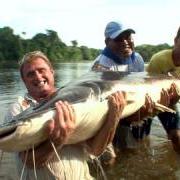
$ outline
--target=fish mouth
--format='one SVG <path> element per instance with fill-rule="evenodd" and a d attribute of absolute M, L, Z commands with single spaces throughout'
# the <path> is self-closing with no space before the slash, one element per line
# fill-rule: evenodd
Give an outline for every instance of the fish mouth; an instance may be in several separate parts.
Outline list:
<path fill-rule="evenodd" d="M 2 139 L 6 138 L 11 135 L 16 131 L 17 127 L 18 126 L 8 126 L 10 127 L 5 127 L 1 129 L 0 134 L 0 140 L 2 140 Z"/>

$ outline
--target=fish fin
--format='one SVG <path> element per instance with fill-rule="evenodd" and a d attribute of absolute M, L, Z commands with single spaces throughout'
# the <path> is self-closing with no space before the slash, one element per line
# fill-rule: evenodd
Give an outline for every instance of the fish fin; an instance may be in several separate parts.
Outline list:
<path fill-rule="evenodd" d="M 165 112 L 176 113 L 176 111 L 171 108 L 165 106 L 156 102 L 155 103 L 155 109 L 161 112 Z"/>

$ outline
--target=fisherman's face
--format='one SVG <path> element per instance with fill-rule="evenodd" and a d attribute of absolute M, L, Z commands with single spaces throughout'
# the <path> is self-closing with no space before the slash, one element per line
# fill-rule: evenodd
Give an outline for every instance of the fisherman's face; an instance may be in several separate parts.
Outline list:
<path fill-rule="evenodd" d="M 23 80 L 27 89 L 29 94 L 35 99 L 38 101 L 39 101 L 42 99 L 46 98 L 56 91 L 56 89 L 54 85 L 54 72 L 52 68 L 50 68 L 48 64 L 41 58 L 39 57 L 34 59 L 29 63 L 24 64 L 24 66 L 22 70 L 23 76 Z"/>
<path fill-rule="evenodd" d="M 134 41 L 131 33 L 129 32 L 124 32 L 119 35 L 119 36 L 114 39 L 110 39 L 110 41 L 108 45 L 108 46 L 114 53 L 120 57 L 125 58 L 126 58 L 130 56 L 131 56 L 131 55 L 134 50 Z"/>

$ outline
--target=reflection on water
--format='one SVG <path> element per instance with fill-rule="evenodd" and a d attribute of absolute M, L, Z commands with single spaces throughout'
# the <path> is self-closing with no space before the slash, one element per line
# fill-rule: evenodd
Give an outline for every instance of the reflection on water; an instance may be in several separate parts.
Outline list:
<path fill-rule="evenodd" d="M 116 177 L 121 177 L 121 179 L 128 179 L 137 180 L 144 179 L 142 180 L 163 179 L 167 179 L 171 180 L 176 178 L 175 174 L 177 167 L 176 159 L 176 155 L 168 141 L 161 142 L 162 140 L 161 139 L 157 146 L 146 142 L 142 143 L 139 143 L 139 147 L 137 149 L 125 151 L 121 151 L 119 154 L 118 159 L 115 166 L 113 169 L 109 168 L 105 169 L 108 173 L 108 179 L 117 180 L 118 178 Z M 158 139 L 152 137 L 150 141 L 158 141 Z"/>
<path fill-rule="evenodd" d="M 71 80 L 73 80 L 89 71 L 90 69 L 90 67 L 91 63 L 58 63 L 60 64 L 55 64 L 55 69 L 56 75 L 55 77 L 57 86 L 60 87 L 67 83 Z"/>
<path fill-rule="evenodd" d="M 150 141 L 145 139 L 144 143 L 139 143 L 137 148 L 134 150 L 123 151 L 119 152 L 119 155 L 116 164 L 112 167 L 104 167 L 105 171 L 107 175 L 108 179 L 115 180 L 150 180 L 163 179 L 169 180 L 180 179 L 180 159 L 177 155 L 173 150 L 170 142 L 167 140 L 166 135 L 163 129 L 157 119 L 153 123 Z M 15 101 L 16 97 L 24 94 L 25 90 L 24 86 L 21 80 L 17 69 L 0 69 L 0 109 L 1 117 L 0 121 L 2 121 L 4 115 L 9 105 L 10 104 Z M 88 71 L 91 63 L 63 63 L 59 64 L 55 64 L 56 79 L 56 83 L 59 88 L 70 81 L 75 79 Z"/>

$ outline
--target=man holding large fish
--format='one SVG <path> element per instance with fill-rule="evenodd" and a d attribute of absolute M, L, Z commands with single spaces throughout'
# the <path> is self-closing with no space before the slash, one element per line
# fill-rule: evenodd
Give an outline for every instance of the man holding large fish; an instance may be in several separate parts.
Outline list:
<path fill-rule="evenodd" d="M 155 75 L 162 74 L 167 74 L 169 73 L 173 75 L 178 78 L 180 78 L 180 26 L 174 39 L 174 48 L 170 49 L 163 50 L 153 55 L 147 67 L 147 71 L 151 74 L 157 74 Z M 172 140 L 174 149 L 179 153 L 180 153 L 180 115 L 179 104 L 175 105 L 176 103 L 179 99 L 179 97 L 172 99 L 173 103 L 170 105 L 176 110 L 176 114 L 171 113 L 167 112 L 161 113 L 158 116 L 168 135 L 168 138 Z"/>
<path fill-rule="evenodd" d="M 132 36 L 135 32 L 133 29 L 126 27 L 121 23 L 112 21 L 108 23 L 105 29 L 105 42 L 106 46 L 100 55 L 96 59 L 93 66 L 92 65 L 92 70 L 99 71 L 121 71 L 136 72 L 140 72 L 144 71 L 144 63 L 143 59 L 139 53 L 135 52 L 134 45 L 134 41 Z M 151 99 L 148 97 L 146 97 L 146 102 L 144 106 L 140 109 L 142 123 L 139 125 L 133 126 L 133 121 L 138 120 L 139 112 L 136 113 L 132 116 L 122 120 L 118 126 L 114 140 L 114 145 L 119 148 L 123 147 L 127 147 L 132 148 L 136 143 L 136 139 L 143 139 L 143 137 L 149 135 L 152 119 L 150 118 L 145 118 L 153 113 L 153 105 Z M 177 94 L 176 89 L 173 84 L 169 91 L 162 90 L 161 94 L 160 103 L 166 106 L 169 106 L 170 96 L 171 95 L 176 98 L 176 97 L 180 98 Z M 114 159 L 115 157 L 114 153 L 112 148 L 110 147 L 111 155 L 110 161 Z"/>
<path fill-rule="evenodd" d="M 108 100 L 109 106 L 109 110 L 105 122 L 101 128 L 96 134 L 95 136 L 88 140 L 77 145 L 64 145 L 70 135 L 74 131 L 76 122 L 74 111 L 73 107 L 67 102 L 59 101 L 55 103 L 56 111 L 55 118 L 48 121 L 45 130 L 48 135 L 49 139 L 31 151 L 18 153 L 17 157 L 18 168 L 21 175 L 21 179 L 38 179 L 42 180 L 47 179 L 69 179 L 67 180 L 94 179 L 90 176 L 86 160 L 87 160 L 88 154 L 93 154 L 96 156 L 102 153 L 110 141 L 112 141 L 115 131 L 117 125 L 124 107 L 126 105 L 126 101 L 122 92 L 117 92 L 109 96 Z M 20 67 L 20 71 L 22 79 L 28 91 L 24 97 L 19 98 L 17 102 L 11 106 L 5 119 L 7 120 L 18 114 L 31 106 L 33 106 L 46 99 L 50 98 L 57 90 L 54 83 L 54 71 L 49 59 L 41 52 L 35 51 L 26 54 L 23 58 Z M 52 142 L 56 149 L 52 149 L 52 144 L 49 142 Z M 50 164 L 52 160 L 55 165 Z M 69 151 L 69 155 L 67 156 L 67 151 Z M 55 156 L 59 156 L 59 159 Z M 33 169 L 33 167 L 38 169 Z"/>

